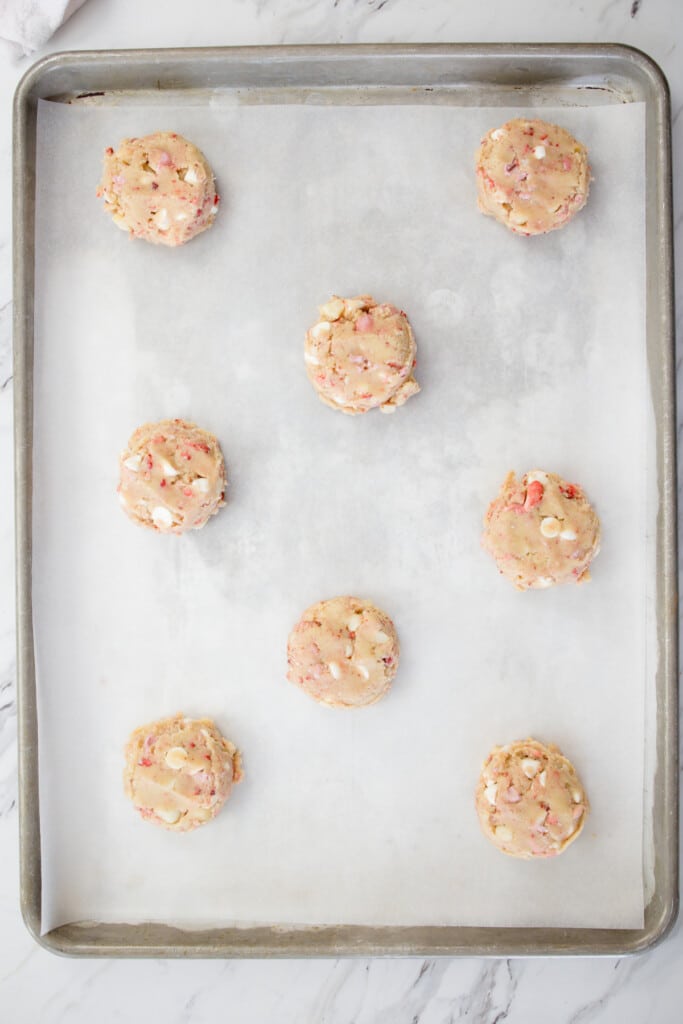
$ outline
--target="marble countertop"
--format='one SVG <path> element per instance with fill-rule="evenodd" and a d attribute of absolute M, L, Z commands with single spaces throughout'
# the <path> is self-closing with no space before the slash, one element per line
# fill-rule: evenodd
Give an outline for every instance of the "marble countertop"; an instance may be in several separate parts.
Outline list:
<path fill-rule="evenodd" d="M 623 42 L 643 49 L 659 62 L 670 82 L 674 125 L 674 167 L 683 167 L 683 65 L 679 56 L 683 37 L 683 8 L 677 0 L 566 0 L 558 5 L 539 0 L 490 0 L 474 5 L 445 0 L 205 0 L 190 6 L 180 0 L 143 4 L 138 0 L 89 0 L 42 50 L 28 58 L 0 40 L 0 205 L 0 403 L 0 543 L 0 1016 L 15 1023 L 73 1022 L 145 1020 L 197 1024 L 227 1015 L 234 1023 L 271 1021 L 280 1024 L 444 1024 L 460 1020 L 486 1024 L 545 1021 L 551 1024 L 634 1021 L 673 1024 L 681 1020 L 683 1000 L 683 926 L 680 922 L 662 945 L 650 953 L 631 959 L 504 960 L 422 959 L 290 961 L 96 961 L 61 959 L 39 948 L 24 927 L 19 913 L 13 567 L 11 297 L 11 97 L 18 80 L 36 57 L 60 50 L 132 47 L 333 42 Z M 674 185 L 676 246 L 683 242 L 683 184 L 679 176 Z M 676 280 L 679 310 L 683 308 L 683 269 Z"/>

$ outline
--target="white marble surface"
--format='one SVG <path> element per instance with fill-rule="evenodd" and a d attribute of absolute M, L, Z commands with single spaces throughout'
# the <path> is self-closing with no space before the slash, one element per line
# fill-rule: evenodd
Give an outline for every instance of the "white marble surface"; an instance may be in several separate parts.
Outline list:
<path fill-rule="evenodd" d="M 18 873 L 14 680 L 11 407 L 12 400 L 10 235 L 11 97 L 16 83 L 31 61 L 0 42 L 0 367 L 0 663 L 0 1018 L 13 1024 L 143 1020 L 196 1024 L 225 1017 L 238 1024 L 273 1022 L 280 1024 L 441 1024 L 461 1020 L 485 1024 L 531 1022 L 650 1022 L 673 1024 L 683 1017 L 683 926 L 679 925 L 661 947 L 637 959 L 528 961 L 437 960 L 265 961 L 240 962 L 94 961 L 60 959 L 38 948 L 22 925 L 18 905 Z M 669 78 L 674 108 L 674 166 L 681 168 L 683 153 L 683 68 L 683 5 L 677 0 L 563 0 L 558 4 L 540 0 L 482 0 L 478 3 L 453 0 L 203 0 L 189 6 L 184 0 L 90 0 L 38 55 L 64 49 L 264 43 L 410 41 L 618 41 L 638 46 L 656 58 Z M 682 191 L 680 175 L 675 185 L 676 244 L 683 242 Z M 677 283 L 679 306 L 683 307 L 683 269 L 678 268 Z"/>

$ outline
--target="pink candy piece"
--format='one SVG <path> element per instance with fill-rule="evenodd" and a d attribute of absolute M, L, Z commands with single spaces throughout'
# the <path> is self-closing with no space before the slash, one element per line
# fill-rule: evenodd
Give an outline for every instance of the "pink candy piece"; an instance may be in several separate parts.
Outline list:
<path fill-rule="evenodd" d="M 356 322 L 355 327 L 356 330 L 362 333 L 366 333 L 373 330 L 374 324 L 372 317 L 367 313 L 361 315 Z"/>
<path fill-rule="evenodd" d="M 544 490 L 543 484 L 539 481 L 535 480 L 528 485 L 526 499 L 524 505 L 525 511 L 533 508 L 539 504 L 543 498 Z"/>

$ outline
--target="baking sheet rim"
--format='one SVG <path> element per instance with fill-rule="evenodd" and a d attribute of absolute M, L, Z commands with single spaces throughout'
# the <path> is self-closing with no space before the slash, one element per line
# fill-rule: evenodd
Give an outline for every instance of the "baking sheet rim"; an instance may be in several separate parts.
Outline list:
<path fill-rule="evenodd" d="M 17 607 L 21 873 L 21 906 L 26 925 L 39 943 L 52 951 L 77 955 L 207 956 L 324 955 L 486 955 L 490 956 L 630 953 L 648 948 L 665 937 L 675 921 L 678 907 L 677 694 L 676 426 L 673 362 L 673 269 L 671 227 L 671 164 L 668 89 L 660 69 L 642 52 L 618 45 L 512 44 L 429 44 L 406 46 L 391 45 L 264 47 L 90 52 L 53 55 L 37 63 L 23 76 L 14 98 L 14 309 Z M 35 102 L 51 71 L 74 67 L 83 74 L 104 64 L 106 73 L 114 61 L 147 64 L 156 74 L 161 58 L 167 71 L 175 63 L 210 57 L 225 59 L 239 57 L 250 62 L 277 59 L 286 64 L 307 57 L 363 58 L 381 56 L 421 61 L 421 55 L 451 59 L 479 57 L 497 59 L 503 64 L 510 55 L 533 60 L 615 58 L 645 79 L 648 114 L 647 160 L 655 159 L 656 187 L 648 209 L 648 258 L 657 257 L 657 307 L 653 316 L 648 295 L 648 354 L 656 355 L 661 407 L 656 404 L 658 473 L 661 494 L 658 537 L 658 630 L 659 640 L 656 803 L 653 826 L 656 840 L 655 893 L 646 910 L 645 928 L 633 931 L 553 928 L 519 929 L 454 927 L 369 928 L 355 925 L 338 928 L 271 928 L 183 931 L 163 925 L 103 925 L 75 922 L 40 937 L 40 829 L 37 795 L 37 735 L 31 599 L 31 519 L 33 194 L 35 139 Z M 649 340 L 656 319 L 657 346 Z M 653 140 L 650 121 L 656 115 L 656 134 Z M 657 810 L 663 819 L 657 832 Z"/>

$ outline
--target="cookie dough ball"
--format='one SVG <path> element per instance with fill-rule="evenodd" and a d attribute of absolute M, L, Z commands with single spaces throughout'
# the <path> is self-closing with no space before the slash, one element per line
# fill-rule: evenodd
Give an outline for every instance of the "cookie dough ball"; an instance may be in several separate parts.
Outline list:
<path fill-rule="evenodd" d="M 420 390 L 413 376 L 417 346 L 406 314 L 389 304 L 377 304 L 372 297 L 365 295 L 348 299 L 333 296 L 331 300 L 319 308 L 320 320 L 307 331 L 305 343 L 305 359 L 308 376 L 322 401 L 332 407 L 348 414 L 364 413 L 377 407 L 383 412 L 392 412 Z"/>
<path fill-rule="evenodd" d="M 306 610 L 289 636 L 288 647 L 288 679 L 299 686 L 318 702 L 337 708 L 358 707 L 375 703 L 387 692 L 396 673 L 399 659 L 399 643 L 395 628 L 390 618 L 368 601 L 346 596 L 319 602 Z"/>
<path fill-rule="evenodd" d="M 133 237 L 157 244 L 177 247 L 212 226 L 219 204 L 212 171 L 205 157 L 197 147 L 174 132 L 157 132 L 144 137 L 124 139 L 116 152 L 110 147 L 105 151 L 103 178 L 96 195 L 105 199 L 105 209 L 110 212 L 115 223 Z"/>
<path fill-rule="evenodd" d="M 574 767 L 554 745 L 546 746 L 532 738 L 493 749 L 484 763 L 476 792 L 476 807 L 483 833 L 503 852 L 524 859 L 556 856 L 575 840 L 583 828 L 589 807 L 585 792 Z"/>
<path fill-rule="evenodd" d="M 241 781 L 242 775 L 240 755 L 233 744 L 225 739 L 210 719 L 189 719 L 179 714 L 138 728 L 132 734 L 125 748 L 124 791 L 144 819 L 172 831 L 183 832 L 193 830 L 216 816 L 231 793 L 233 785 Z"/>
<path fill-rule="evenodd" d="M 192 423 L 179 419 L 143 424 L 134 432 L 120 458 L 119 500 L 125 512 L 136 523 L 163 533 L 180 534 L 191 529 L 199 529 L 223 506 L 226 483 L 224 460 L 216 437 Z"/>
<path fill-rule="evenodd" d="M 497 497 L 487 509 L 482 545 L 495 560 L 501 573 L 513 582 L 519 590 L 550 587 L 555 584 L 590 580 L 589 565 L 599 550 L 600 538 L 599 520 L 579 485 L 565 482 L 556 474 L 535 470 L 524 475 L 520 484 L 513 472 L 508 474 Z"/>
<path fill-rule="evenodd" d="M 487 133 L 476 155 L 476 166 L 479 208 L 485 214 L 492 216 L 514 232 L 528 236 L 546 233 L 566 225 L 586 203 L 589 189 L 590 173 L 586 148 L 563 128 L 540 120 L 515 119 Z"/>

